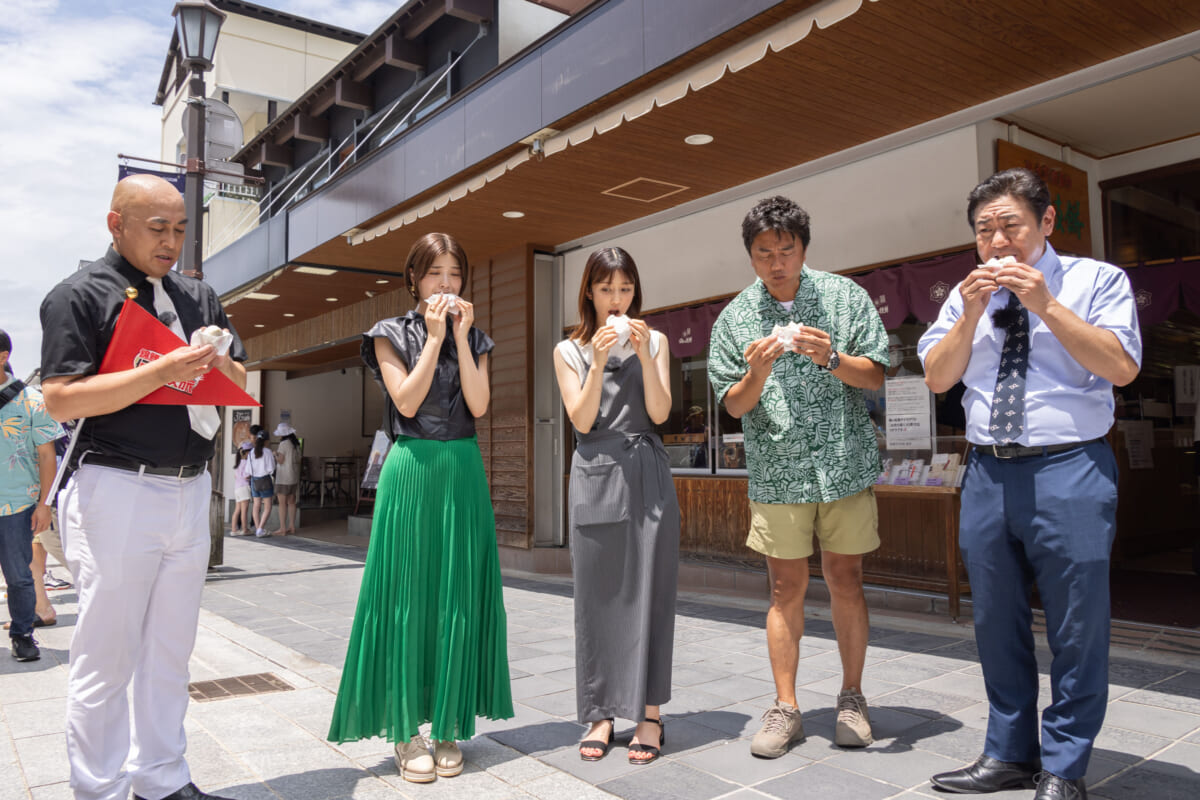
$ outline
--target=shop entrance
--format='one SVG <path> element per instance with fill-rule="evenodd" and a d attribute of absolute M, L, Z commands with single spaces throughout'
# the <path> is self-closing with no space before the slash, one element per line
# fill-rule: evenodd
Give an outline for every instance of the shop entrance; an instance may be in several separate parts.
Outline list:
<path fill-rule="evenodd" d="M 1117 390 L 1117 429 L 1113 440 L 1121 472 L 1117 538 L 1113 552 L 1112 589 L 1114 618 L 1131 621 L 1200 629 L 1200 296 L 1200 160 L 1103 182 L 1107 259 L 1126 268 L 1138 302 L 1144 349 L 1142 371 L 1134 382 Z"/>

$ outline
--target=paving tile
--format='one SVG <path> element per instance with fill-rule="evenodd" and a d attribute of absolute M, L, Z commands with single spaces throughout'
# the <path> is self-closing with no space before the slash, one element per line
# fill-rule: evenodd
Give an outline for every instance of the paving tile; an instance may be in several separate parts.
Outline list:
<path fill-rule="evenodd" d="M 685 687 L 677 689 L 673 689 L 670 701 L 661 705 L 664 713 L 674 716 L 681 716 L 705 711 L 718 709 L 734 703 L 734 699 L 723 696 L 702 691 L 693 687 Z"/>
<path fill-rule="evenodd" d="M 723 779 L 747 786 L 774 778 L 808 765 L 811 761 L 801 756 L 790 753 L 778 758 L 766 759 L 755 757 L 750 752 L 748 740 L 726 742 L 697 752 L 690 753 L 676 759 L 694 768 Z"/>
<path fill-rule="evenodd" d="M 1200 698 L 1191 697 L 1185 694 L 1181 694 L 1168 691 L 1158 691 L 1157 686 L 1149 689 L 1132 690 L 1121 696 L 1120 701 L 1173 710 L 1190 714 L 1197 717 L 1200 726 Z"/>
<path fill-rule="evenodd" d="M 573 747 L 584 731 L 584 727 L 576 723 L 559 720 L 550 720 L 512 729 L 489 732 L 490 737 L 524 754 L 538 756 L 569 746 Z"/>
<path fill-rule="evenodd" d="M 930 776 L 963 766 L 960 761 L 925 751 L 909 749 L 909 752 L 894 752 L 885 747 L 872 746 L 864 749 L 853 751 L 845 751 L 822 762 L 826 765 L 894 784 L 906 789 L 918 789 L 929 785 Z"/>
<path fill-rule="evenodd" d="M 513 699 L 521 699 L 543 695 L 566 690 L 574 690 L 574 686 L 543 675 L 530 675 L 526 677 L 511 679 L 511 690 Z"/>
<path fill-rule="evenodd" d="M 548 673 L 569 668 L 574 668 L 575 664 L 574 656 L 557 653 L 538 656 L 530 658 L 510 661 L 510 666 L 533 674 Z"/>
<path fill-rule="evenodd" d="M 65 736 L 58 734 L 45 735 L 15 740 L 14 744 L 26 782 L 29 787 L 35 787 L 59 783 L 69 780 L 69 769 Z"/>
<path fill-rule="evenodd" d="M 932 752 L 959 761 L 959 767 L 973 761 L 983 752 L 986 735 L 982 729 L 967 727 L 957 720 L 947 717 L 942 717 L 915 727 L 903 733 L 898 740 L 907 740 L 907 744 L 925 751 Z"/>
<path fill-rule="evenodd" d="M 1123 659 L 1111 659 L 1109 666 L 1109 680 L 1110 686 L 1140 689 L 1170 678 L 1180 672 L 1177 668 L 1164 665 L 1154 664 Z"/>
<path fill-rule="evenodd" d="M 752 734 L 757 731 L 761 723 L 760 718 L 763 712 L 759 707 L 746 704 L 734 704 L 722 709 L 705 711 L 690 715 L 686 717 L 688 721 L 709 727 L 733 737 L 738 738 Z"/>
<path fill-rule="evenodd" d="M 1096 797 L 1111 798 L 1115 800 L 1126 798 L 1154 798 L 1158 800 L 1193 800 L 1200 795 L 1200 776 L 1192 770 L 1178 767 L 1146 764 L 1136 766 L 1096 786 L 1090 794 Z"/>
<path fill-rule="evenodd" d="M 894 692 L 872 699 L 870 703 L 873 713 L 876 708 L 884 707 L 907 713 L 934 718 L 955 712 L 973 705 L 976 701 L 969 697 L 930 691 L 915 687 L 906 687 Z"/>
<path fill-rule="evenodd" d="M 739 788 L 734 784 L 676 761 L 662 761 L 654 764 L 639 767 L 638 773 L 604 782 L 598 787 L 612 794 L 632 800 L 707 800 L 726 794 Z"/>
<path fill-rule="evenodd" d="M 730 673 L 726 670 L 712 667 L 702 663 L 690 663 L 681 665 L 673 666 L 672 673 L 672 685 L 678 687 L 693 686 L 729 677 Z"/>
<path fill-rule="evenodd" d="M 872 678 L 893 683 L 898 683 L 908 685 L 922 682 L 954 670 L 943 668 L 934 664 L 919 660 L 921 656 L 910 656 L 905 658 L 883 661 L 867 666 L 864 670 L 864 678 Z"/>
<path fill-rule="evenodd" d="M 572 775 L 560 772 L 524 784 L 520 787 L 523 791 L 540 800 L 594 800 L 612 800 L 613 795 L 586 782 Z"/>
<path fill-rule="evenodd" d="M 900 792 L 901 788 L 894 784 L 884 783 L 868 777 L 822 764 L 813 764 L 783 776 L 758 784 L 755 788 L 771 797 L 780 798 L 814 797 L 827 798 L 844 797 L 856 800 L 884 800 Z"/>
<path fill-rule="evenodd" d="M 61 782 L 34 788 L 30 790 L 30 795 L 31 800 L 74 800 L 74 794 L 68 782 Z"/>
<path fill-rule="evenodd" d="M 1182 736 L 1200 727 L 1200 716 L 1193 714 L 1127 702 L 1123 700 L 1109 704 L 1104 725 L 1174 738 Z"/>
<path fill-rule="evenodd" d="M 774 683 L 734 674 L 710 682 L 689 687 L 694 691 L 706 692 L 718 696 L 723 696 L 737 702 L 745 701 L 758 697 L 769 696 L 772 700 L 776 697 Z"/>
<path fill-rule="evenodd" d="M 65 696 L 29 702 L 4 703 L 4 714 L 11 736 L 15 739 L 52 734 L 65 734 L 65 725 L 66 709 Z"/>
<path fill-rule="evenodd" d="M 1104 757 L 1130 764 L 1136 763 L 1149 756 L 1162 750 L 1171 745 L 1173 740 L 1159 736 L 1110 726 L 1106 724 L 1101 730 L 1096 739 L 1093 752 Z"/>
<path fill-rule="evenodd" d="M 571 688 L 562 691 L 522 698 L 524 704 L 554 716 L 576 718 L 577 714 L 577 705 L 575 689 Z"/>

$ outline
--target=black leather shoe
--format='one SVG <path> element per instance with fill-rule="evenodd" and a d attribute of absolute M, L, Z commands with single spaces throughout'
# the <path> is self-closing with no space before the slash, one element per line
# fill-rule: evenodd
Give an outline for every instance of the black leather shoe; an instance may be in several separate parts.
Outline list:
<path fill-rule="evenodd" d="M 193 783 L 189 783 L 183 787 L 158 800 L 228 800 L 230 799 L 214 795 L 208 794 L 200 790 Z M 133 800 L 148 800 L 134 793 Z"/>
<path fill-rule="evenodd" d="M 1003 762 L 982 754 L 973 764 L 961 769 L 934 775 L 931 779 L 932 784 L 942 790 L 955 793 L 987 793 L 1020 788 L 1031 789 L 1035 786 L 1034 777 L 1041 767 L 1036 763 L 1023 763 Z"/>
<path fill-rule="evenodd" d="M 34 661 L 40 659 L 40 651 L 35 642 L 32 636 L 11 636 L 12 650 L 12 657 L 18 661 L 25 662 Z"/>
<path fill-rule="evenodd" d="M 1048 772 L 1041 772 L 1036 776 L 1037 790 L 1034 800 L 1087 800 L 1087 794 L 1084 779 L 1068 780 Z"/>

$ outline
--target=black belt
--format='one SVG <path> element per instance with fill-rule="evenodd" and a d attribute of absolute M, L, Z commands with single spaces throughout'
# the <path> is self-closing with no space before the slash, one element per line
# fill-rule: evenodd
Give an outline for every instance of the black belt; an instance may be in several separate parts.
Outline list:
<path fill-rule="evenodd" d="M 980 452 L 1004 460 L 1029 457 L 1041 457 L 1064 452 L 1079 448 L 1101 441 L 1101 439 L 1094 439 L 1086 441 L 1041 446 L 1001 445 L 996 444 L 988 445 L 973 445 Z"/>
<path fill-rule="evenodd" d="M 80 459 L 80 465 L 86 464 L 114 468 L 137 473 L 161 476 L 167 476 L 182 479 L 194 477 L 204 472 L 207 467 L 205 463 L 172 467 L 154 467 L 131 460 L 92 453 L 86 453 Z"/>

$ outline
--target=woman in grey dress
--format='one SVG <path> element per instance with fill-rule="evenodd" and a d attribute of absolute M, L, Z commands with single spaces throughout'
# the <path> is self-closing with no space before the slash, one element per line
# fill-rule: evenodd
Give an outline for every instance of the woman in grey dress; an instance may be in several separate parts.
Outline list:
<path fill-rule="evenodd" d="M 587 261 L 579 296 L 579 326 L 555 350 L 555 370 L 566 409 L 577 434 L 569 487 L 570 537 L 575 597 L 577 706 L 579 720 L 591 726 L 579 748 L 583 760 L 600 760 L 607 752 L 613 736 L 614 717 L 638 721 L 627 755 L 632 764 L 648 764 L 657 758 L 665 739 L 659 709 L 670 697 L 679 540 L 679 509 L 665 449 L 652 426 L 668 419 L 671 403 L 666 338 L 639 319 L 642 296 L 635 262 L 622 248 L 608 248 L 594 252 Z"/>

